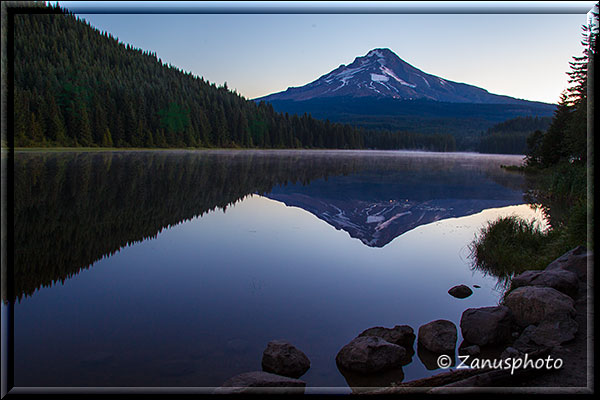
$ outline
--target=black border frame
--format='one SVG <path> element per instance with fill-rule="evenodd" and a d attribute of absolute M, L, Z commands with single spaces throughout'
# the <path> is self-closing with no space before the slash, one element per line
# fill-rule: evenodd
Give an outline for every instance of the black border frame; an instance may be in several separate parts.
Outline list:
<path fill-rule="evenodd" d="M 169 2 L 145 2 L 142 6 L 114 7 L 75 6 L 68 8 L 69 4 L 61 4 L 62 8 L 74 14 L 105 14 L 109 13 L 130 14 L 347 14 L 529 14 L 587 14 L 593 8 L 587 8 L 584 4 L 599 4 L 589 1 L 540 3 L 535 7 L 532 2 L 492 1 L 456 2 L 435 1 L 428 4 L 423 1 L 387 1 L 372 3 L 365 1 L 295 1 L 290 4 L 280 1 L 269 2 L 259 1 L 244 2 L 237 1 L 217 1 L 193 2 L 194 6 L 185 6 L 180 2 L 174 3 L 174 8 L 155 6 Z M 14 136 L 7 133 L 13 131 L 14 99 L 13 64 L 7 61 L 14 59 L 14 23 L 13 18 L 15 14 L 57 14 L 61 12 L 28 6 L 27 2 L 10 1 L 2 4 L 2 140 L 6 139 L 7 148 L 2 148 L 1 164 L 2 174 L 2 295 L 11 298 L 14 290 L 11 284 L 14 280 L 12 268 L 7 268 L 13 264 L 14 235 L 10 227 L 14 227 L 14 215 L 7 210 L 14 210 L 14 197 L 8 194 L 14 187 Z M 210 394 L 214 388 L 192 387 L 14 387 L 14 304 L 3 304 L 1 319 L 1 381 L 0 398 L 21 394 L 42 395 L 109 395 L 113 394 L 140 395 L 155 395 Z M 593 261 L 588 261 L 588 299 L 588 353 L 587 388 L 579 387 L 514 387 L 478 388 L 476 394 L 491 393 L 501 394 L 522 393 L 549 394 L 590 394 L 594 392 L 595 376 L 590 376 L 594 371 L 594 350 L 593 341 L 594 329 L 593 316 L 594 286 Z M 594 115 L 588 115 L 588 144 L 593 143 Z M 474 393 L 472 388 L 453 388 L 452 394 Z M 321 392 L 325 394 L 339 394 L 339 388 L 331 387 Z M 588 175 L 588 203 L 593 196 L 589 184 L 595 178 Z M 588 224 L 589 233 L 594 235 L 595 227 Z M 594 93 L 593 82 L 589 89 Z M 588 153 L 593 153 L 593 148 L 588 148 Z"/>

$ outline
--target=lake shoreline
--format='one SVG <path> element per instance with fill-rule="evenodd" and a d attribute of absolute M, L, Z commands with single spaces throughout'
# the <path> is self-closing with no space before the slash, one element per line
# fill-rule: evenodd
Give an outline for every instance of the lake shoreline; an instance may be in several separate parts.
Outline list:
<path fill-rule="evenodd" d="M 105 152 L 169 152 L 167 151 L 179 152 L 183 151 L 188 152 L 270 152 L 274 153 L 281 152 L 304 152 L 327 153 L 399 153 L 448 155 L 451 154 L 490 157 L 498 156 L 503 157 L 509 156 L 520 157 L 526 157 L 520 154 L 484 153 L 469 151 L 454 151 L 444 152 L 414 149 L 339 149 L 317 148 L 284 148 L 280 149 L 268 148 L 188 148 L 153 148 L 121 147 L 17 147 L 13 148 L 7 147 L 2 147 L 2 151 L 5 152 L 11 151 L 21 153 L 33 153 L 37 152 L 44 153 L 65 153 L 80 152 L 84 153 Z"/>
<path fill-rule="evenodd" d="M 465 375 L 466 370 L 452 369 L 448 372 L 443 372 L 428 378 L 403 383 L 396 387 L 382 388 L 365 394 L 399 394 L 414 391 L 439 394 L 472 392 L 504 392 L 508 388 L 517 392 L 554 394 L 558 389 L 562 394 L 566 389 L 570 393 L 593 393 L 593 380 L 588 375 L 590 365 L 588 346 L 593 347 L 593 333 L 588 328 L 592 322 L 593 312 L 587 305 L 592 303 L 591 284 L 588 279 L 593 261 L 593 253 L 579 246 L 560 257 L 549 265 L 547 269 L 574 271 L 579 270 L 578 289 L 577 293 L 573 298 L 575 313 L 573 317 L 578 327 L 573 339 L 539 350 L 545 353 L 543 359 L 549 354 L 555 360 L 562 359 L 562 367 L 557 369 L 540 369 L 527 372 L 523 369 L 512 375 L 502 374 L 503 371 L 484 370 Z M 535 346 L 527 350 L 536 353 Z M 582 267 L 582 256 L 585 260 L 585 268 Z M 509 353 L 505 349 L 503 360 Z M 512 386 L 500 385 L 509 382 Z M 507 349 L 515 349 L 508 345 Z M 549 288 L 549 286 L 535 286 Z M 510 357 L 519 357 L 514 354 Z"/>

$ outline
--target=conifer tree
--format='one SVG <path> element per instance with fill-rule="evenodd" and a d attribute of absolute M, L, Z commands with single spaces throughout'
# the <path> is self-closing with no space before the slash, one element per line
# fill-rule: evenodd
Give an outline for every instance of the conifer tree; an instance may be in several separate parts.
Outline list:
<path fill-rule="evenodd" d="M 112 138 L 111 133 L 108 127 L 106 127 L 105 130 L 102 141 L 101 143 L 102 147 L 113 147 L 113 142 Z"/>
<path fill-rule="evenodd" d="M 598 22 L 598 14 L 593 12 L 593 19 L 590 24 L 582 26 L 583 34 L 583 57 L 573 57 L 573 61 L 569 63 L 571 70 L 567 72 L 571 86 L 562 93 L 550 126 L 540 139 L 539 133 L 534 133 L 528 140 L 527 165 L 534 165 L 538 162 L 545 168 L 556 164 L 563 160 L 567 160 L 571 162 L 585 163 L 587 159 L 587 149 L 589 145 L 587 135 L 587 100 L 588 72 L 589 64 L 594 62 Z"/>

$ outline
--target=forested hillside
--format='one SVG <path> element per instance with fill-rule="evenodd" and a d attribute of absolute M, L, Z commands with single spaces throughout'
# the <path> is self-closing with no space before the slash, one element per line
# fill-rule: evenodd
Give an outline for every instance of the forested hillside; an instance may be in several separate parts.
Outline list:
<path fill-rule="evenodd" d="M 280 148 L 370 148 L 391 149 L 404 148 L 449 151 L 455 150 L 454 138 L 449 135 L 424 134 L 384 130 L 368 130 L 344 124 L 317 120 L 306 114 L 299 116 L 275 112 L 270 104 L 252 102 L 228 89 L 226 84 L 219 86 L 163 62 L 155 54 L 123 44 L 107 32 L 101 32 L 75 16 L 61 9 L 38 4 L 37 13 L 21 7 L 14 16 L 14 143 L 16 147 L 48 146 L 93 147 L 237 147 Z"/>
<path fill-rule="evenodd" d="M 532 102 L 517 105 L 497 104 L 451 103 L 423 99 L 409 100 L 402 100 L 390 98 L 367 98 L 337 97 L 335 98 L 318 98 L 304 101 L 282 100 L 273 100 L 269 101 L 277 112 L 300 113 L 306 112 L 319 119 L 325 119 L 368 129 L 383 129 L 395 131 L 417 132 L 427 134 L 445 133 L 455 137 L 457 149 L 477 152 L 481 134 L 494 125 L 521 116 L 542 117 L 551 116 L 556 107 L 548 104 Z"/>
<path fill-rule="evenodd" d="M 479 144 L 478 151 L 484 153 L 519 154 L 526 154 L 527 150 L 527 139 L 533 132 L 538 131 L 544 132 L 548 129 L 553 117 L 535 117 L 527 116 L 525 117 L 517 117 L 497 124 L 488 129 L 486 133 L 481 138 Z"/>

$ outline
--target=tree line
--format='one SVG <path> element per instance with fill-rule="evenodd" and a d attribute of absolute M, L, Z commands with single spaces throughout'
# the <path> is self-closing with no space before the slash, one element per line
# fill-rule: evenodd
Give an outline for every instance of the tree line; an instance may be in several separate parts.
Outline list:
<path fill-rule="evenodd" d="M 318 120 L 307 114 L 300 115 L 276 112 L 269 103 L 249 101 L 226 85 L 217 85 L 162 61 L 157 54 L 124 44 L 107 32 L 101 32 L 83 20 L 57 6 L 38 4 L 35 13 L 22 9 L 14 15 L 14 146 L 19 147 L 48 146 L 87 147 L 186 148 L 313 148 L 360 149 L 367 148 L 390 149 L 407 148 L 450 152 L 455 149 L 454 139 L 447 135 L 425 134 L 387 130 L 370 130 L 345 124 Z"/>
<path fill-rule="evenodd" d="M 576 245 L 593 246 L 592 236 L 588 235 L 588 227 L 593 227 L 593 200 L 588 198 L 588 193 L 594 193 L 594 179 L 588 180 L 588 176 L 593 176 L 594 161 L 593 144 L 593 123 L 589 123 L 594 114 L 593 80 L 598 30 L 598 9 L 596 4 L 590 23 L 582 26 L 582 38 L 583 54 L 570 62 L 569 87 L 563 92 L 550 125 L 546 131 L 536 131 L 527 138 L 528 149 L 525 162 L 532 189 L 529 194 L 531 201 L 541 205 L 560 243 L 566 243 L 561 250 L 567 250 Z"/>
<path fill-rule="evenodd" d="M 527 139 L 534 131 L 546 131 L 550 124 L 552 117 L 545 117 L 519 116 L 494 125 L 487 130 L 481 137 L 477 148 L 479 152 L 484 153 L 519 154 L 526 154 L 527 150 Z"/>
<path fill-rule="evenodd" d="M 591 116 L 593 116 L 593 98 L 588 100 L 588 70 L 593 77 L 593 67 L 596 53 L 595 49 L 598 32 L 598 14 L 593 12 L 593 17 L 596 21 L 596 25 L 583 25 L 582 40 L 583 52 L 582 56 L 576 57 L 570 62 L 569 81 L 570 86 L 563 91 L 550 125 L 546 131 L 537 130 L 528 137 L 527 142 L 528 147 L 526 164 L 530 167 L 548 168 L 559 164 L 565 161 L 579 165 L 586 165 L 588 148 L 592 149 L 592 144 L 587 138 L 588 102 L 591 109 Z"/>

